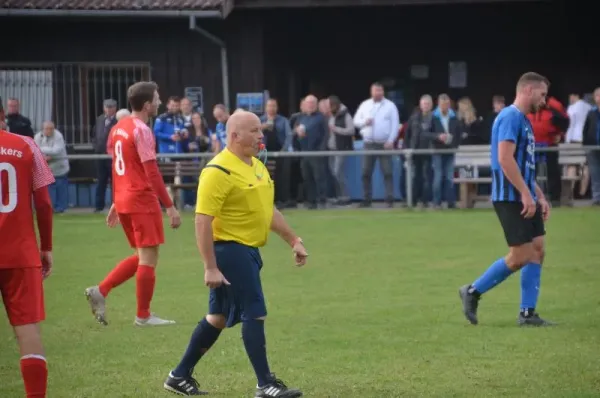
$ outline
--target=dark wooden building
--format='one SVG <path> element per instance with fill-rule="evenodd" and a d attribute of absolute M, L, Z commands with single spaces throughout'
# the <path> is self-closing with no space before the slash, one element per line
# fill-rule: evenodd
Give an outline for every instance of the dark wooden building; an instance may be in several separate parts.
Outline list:
<path fill-rule="evenodd" d="M 235 108 L 235 93 L 268 90 L 272 96 L 277 97 L 284 112 L 296 110 L 299 98 L 309 92 L 319 95 L 338 94 L 352 111 L 368 94 L 369 83 L 382 79 L 389 87 L 402 93 L 405 115 L 424 93 L 436 95 L 445 91 L 454 98 L 469 95 L 480 111 L 488 111 L 493 94 L 503 94 L 511 101 L 516 79 L 522 73 L 530 69 L 548 75 L 553 83 L 551 92 L 564 101 L 569 91 L 591 92 L 598 83 L 599 61 L 592 50 L 593 18 L 576 14 L 575 2 L 557 1 L 511 1 L 323 0 L 177 0 L 166 2 L 139 0 L 89 1 L 89 5 L 53 0 L 7 0 L 0 5 L 0 17 L 5 39 L 0 59 L 0 97 L 16 94 L 27 97 L 23 104 L 39 125 L 49 112 L 71 144 L 84 144 L 89 141 L 89 129 L 101 107 L 101 99 L 112 96 L 124 106 L 124 89 L 135 80 L 151 78 L 159 84 L 163 101 L 170 95 L 182 95 L 185 87 L 203 87 L 205 113 L 209 113 L 214 104 L 228 101 Z M 449 62 L 458 62 L 458 81 L 466 64 L 466 80 L 452 88 L 449 83 Z M 26 79 L 20 71 L 31 72 Z"/>

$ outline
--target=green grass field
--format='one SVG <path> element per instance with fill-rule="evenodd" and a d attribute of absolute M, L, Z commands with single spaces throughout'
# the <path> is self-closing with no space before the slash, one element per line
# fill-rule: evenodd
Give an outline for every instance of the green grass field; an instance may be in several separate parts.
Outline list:
<path fill-rule="evenodd" d="M 267 327 L 271 368 L 290 385 L 299 387 L 310 397 L 600 397 L 600 243 L 600 212 L 594 209 L 559 209 L 548 225 L 548 246 L 540 305 L 540 314 L 561 324 L 547 329 L 520 329 L 515 324 L 520 298 L 518 275 L 485 297 L 480 306 L 480 326 L 469 326 L 462 316 L 456 288 L 472 280 L 506 250 L 496 216 L 490 211 L 422 212 L 373 210 L 293 211 L 286 217 L 304 239 L 311 256 L 305 269 L 294 268 L 289 249 L 274 236 L 264 251 L 263 281 L 270 310 Z M 98 282 L 117 261 L 131 253 L 120 230 L 107 230 L 100 216 L 70 215 L 55 218 L 55 271 L 46 284 L 47 321 L 42 326 L 50 369 L 49 398 L 169 397 L 162 389 L 163 379 L 180 358 L 193 328 L 206 311 L 207 290 L 203 285 L 203 266 L 195 247 L 192 215 L 187 213 L 181 230 L 167 232 L 167 243 L 163 248 L 152 309 L 159 315 L 178 321 L 176 326 L 141 330 L 134 327 L 135 297 L 133 281 L 112 292 L 108 302 L 109 327 L 96 325 L 83 294 L 84 288 Z M 244 351 L 239 326 L 227 331 L 195 370 L 200 383 L 219 397 L 252 397 L 256 381 Z M 4 315 L 0 319 L 0 398 L 23 397 L 17 348 Z"/>

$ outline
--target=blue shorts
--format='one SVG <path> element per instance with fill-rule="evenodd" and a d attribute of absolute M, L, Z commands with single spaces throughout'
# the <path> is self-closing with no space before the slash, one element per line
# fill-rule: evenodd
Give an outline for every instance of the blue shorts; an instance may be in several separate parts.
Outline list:
<path fill-rule="evenodd" d="M 209 314 L 226 316 L 226 327 L 232 327 L 240 322 L 265 317 L 267 313 L 260 277 L 260 271 L 262 267 L 262 260 L 258 249 L 233 242 L 215 242 L 216 261 L 219 269 L 226 279 L 230 282 L 229 286 L 223 285 L 218 288 L 210 290 L 209 299 Z"/>

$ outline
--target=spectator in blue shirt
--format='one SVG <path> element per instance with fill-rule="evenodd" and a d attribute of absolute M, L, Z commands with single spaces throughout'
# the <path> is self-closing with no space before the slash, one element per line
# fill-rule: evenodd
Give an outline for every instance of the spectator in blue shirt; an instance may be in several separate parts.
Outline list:
<path fill-rule="evenodd" d="M 212 146 L 215 153 L 218 153 L 224 149 L 226 145 L 226 124 L 228 119 L 230 115 L 226 107 L 222 104 L 217 104 L 213 109 L 213 115 L 217 122 L 216 126 L 215 131 L 212 135 Z"/>
<path fill-rule="evenodd" d="M 169 98 L 167 105 L 167 112 L 160 115 L 156 118 L 153 128 L 157 143 L 159 153 L 166 153 L 170 154 L 187 152 L 188 138 L 188 133 L 186 129 L 184 120 L 180 113 L 180 98 L 174 96 Z"/>

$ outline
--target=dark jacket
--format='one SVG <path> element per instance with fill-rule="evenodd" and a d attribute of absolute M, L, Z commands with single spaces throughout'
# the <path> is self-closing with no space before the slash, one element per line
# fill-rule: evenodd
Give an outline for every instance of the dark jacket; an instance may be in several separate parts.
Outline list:
<path fill-rule="evenodd" d="M 479 118 L 470 124 L 466 124 L 464 121 L 460 121 L 461 129 L 460 145 L 490 145 L 491 127 L 488 131 L 487 125 L 488 121 L 481 118 Z"/>
<path fill-rule="evenodd" d="M 420 111 L 413 114 L 408 120 L 405 133 L 404 146 L 405 149 L 427 149 L 431 148 L 432 141 L 437 135 L 434 131 L 434 117 L 432 112 L 424 116 Z"/>
<path fill-rule="evenodd" d="M 8 114 L 6 117 L 6 122 L 9 131 L 15 134 L 32 138 L 34 137 L 34 133 L 32 127 L 31 121 L 26 117 L 20 114 Z"/>
<path fill-rule="evenodd" d="M 302 114 L 301 112 L 297 112 L 291 115 L 290 116 L 289 121 L 290 127 L 292 130 L 292 146 L 295 152 L 296 151 L 300 151 L 301 147 L 300 145 L 300 141 L 298 137 L 294 132 L 296 127 L 299 123 L 298 122 L 299 119 Z"/>
<path fill-rule="evenodd" d="M 354 136 L 355 130 L 352 117 L 349 114 L 347 107 L 341 104 L 339 111 L 331 117 L 334 119 L 334 126 L 338 127 L 342 129 L 351 129 L 350 134 L 346 134 L 334 133 L 335 145 L 336 150 L 344 151 L 353 150 L 354 148 Z"/>
<path fill-rule="evenodd" d="M 600 111 L 596 105 L 587 115 L 583 130 L 583 145 L 591 145 L 593 146 L 600 145 Z"/>
<path fill-rule="evenodd" d="M 278 114 L 274 119 L 272 129 L 263 130 L 265 144 L 268 151 L 280 151 L 282 150 L 287 151 L 289 146 L 291 145 L 292 137 L 292 130 L 288 119 Z M 265 114 L 260 117 L 261 123 L 266 123 L 268 119 L 267 115 Z"/>
<path fill-rule="evenodd" d="M 327 120 L 324 115 L 319 112 L 315 112 L 311 114 L 303 114 L 298 117 L 297 125 L 305 125 L 306 136 L 300 139 L 300 146 L 302 151 L 317 151 L 324 150 L 329 128 L 328 125 Z"/>
<path fill-rule="evenodd" d="M 91 135 L 95 153 L 100 154 L 107 154 L 107 141 L 109 133 L 112 128 L 117 122 L 116 117 L 113 116 L 111 120 L 108 125 L 105 125 L 106 115 L 100 115 L 97 119 Z"/>
<path fill-rule="evenodd" d="M 446 133 L 440 117 L 434 115 L 433 121 L 435 137 L 432 141 L 434 148 L 438 149 L 442 149 L 457 148 L 460 143 L 462 132 L 462 124 L 455 115 L 450 114 L 448 124 L 448 133 L 452 136 L 452 140 L 447 144 L 439 140 L 438 137 L 441 134 Z"/>
<path fill-rule="evenodd" d="M 189 141 L 190 145 L 188 145 L 188 151 L 191 152 L 190 146 L 192 142 L 195 142 L 197 146 L 197 150 L 192 152 L 206 152 L 210 150 L 211 146 L 211 139 L 210 134 L 208 130 L 203 124 L 201 128 L 202 130 L 198 132 L 192 124 L 187 129 L 189 136 Z"/>

